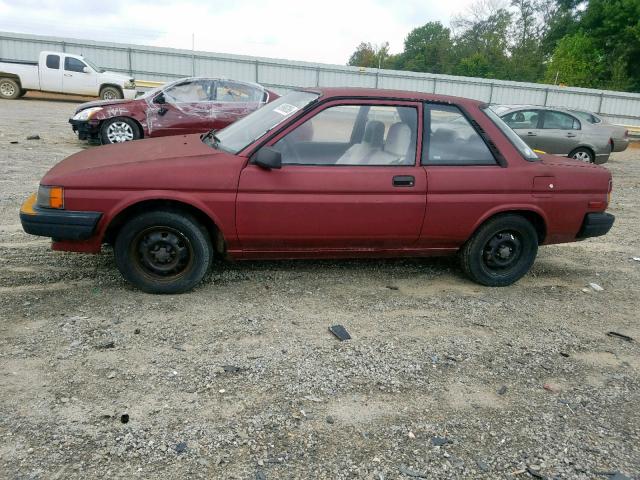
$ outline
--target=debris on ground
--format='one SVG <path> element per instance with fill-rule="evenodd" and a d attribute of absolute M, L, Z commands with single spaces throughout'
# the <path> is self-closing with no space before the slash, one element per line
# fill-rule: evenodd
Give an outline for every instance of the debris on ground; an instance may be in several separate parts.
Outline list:
<path fill-rule="evenodd" d="M 42 138 L 38 135 L 36 134 L 34 135 L 30 135 L 25 138 L 28 140 L 39 140 Z"/>
<path fill-rule="evenodd" d="M 443 446 L 449 443 L 452 443 L 450 439 L 446 437 L 441 437 L 436 436 L 432 437 L 431 441 L 434 446 Z"/>
<path fill-rule="evenodd" d="M 350 334 L 347 331 L 344 326 L 340 325 L 334 325 L 329 327 L 329 331 L 341 341 L 350 340 L 351 338 Z"/>
<path fill-rule="evenodd" d="M 113 341 L 106 341 L 96 345 L 95 348 L 100 350 L 101 349 L 111 349 L 115 348 L 115 342 Z"/>
<path fill-rule="evenodd" d="M 399 287 L 394 285 L 387 285 L 386 287 L 387 289 L 396 291 L 399 290 Z"/>
<path fill-rule="evenodd" d="M 399 469 L 400 473 L 401 473 L 407 476 L 415 478 L 429 478 L 428 474 L 426 473 L 419 472 L 415 470 L 408 468 L 404 466 L 400 466 Z"/>
<path fill-rule="evenodd" d="M 614 331 L 610 331 L 606 333 L 608 334 L 607 335 L 611 337 L 623 339 L 624 340 L 630 342 L 634 341 L 635 340 L 631 337 L 627 335 L 623 334 Z"/>
<path fill-rule="evenodd" d="M 502 385 L 497 391 L 498 396 L 499 395 L 505 395 L 508 389 L 506 385 Z"/>
<path fill-rule="evenodd" d="M 187 450 L 187 443 L 185 442 L 180 442 L 175 446 L 174 450 L 175 448 L 176 453 L 180 454 L 183 453 Z"/>
<path fill-rule="evenodd" d="M 600 284 L 595 283 L 591 282 L 593 283 L 589 283 L 589 286 L 595 291 L 600 292 L 604 291 L 604 288 L 599 285 Z"/>
<path fill-rule="evenodd" d="M 121 415 L 120 419 L 121 423 L 125 424 L 129 422 L 130 418 L 129 414 L 125 413 Z"/>
<path fill-rule="evenodd" d="M 223 369 L 225 373 L 236 373 L 245 370 L 244 368 L 232 365 L 223 365 L 222 368 Z"/>

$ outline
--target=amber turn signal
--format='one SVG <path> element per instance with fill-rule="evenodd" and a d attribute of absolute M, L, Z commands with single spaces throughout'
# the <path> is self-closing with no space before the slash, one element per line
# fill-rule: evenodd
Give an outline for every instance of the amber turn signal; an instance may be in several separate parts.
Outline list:
<path fill-rule="evenodd" d="M 37 200 L 37 205 L 40 207 L 56 209 L 64 209 L 64 191 L 63 187 L 55 186 L 40 186 L 38 191 Z"/>

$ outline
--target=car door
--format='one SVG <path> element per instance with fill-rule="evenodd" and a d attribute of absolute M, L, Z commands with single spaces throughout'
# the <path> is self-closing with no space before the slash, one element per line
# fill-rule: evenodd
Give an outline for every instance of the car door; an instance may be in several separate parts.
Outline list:
<path fill-rule="evenodd" d="M 532 148 L 539 148 L 539 138 L 541 122 L 542 118 L 539 110 L 535 109 L 528 109 L 524 110 L 518 110 L 510 112 L 500 117 Z"/>
<path fill-rule="evenodd" d="M 419 242 L 419 246 L 437 249 L 457 249 L 468 239 L 478 222 L 486 213 L 505 204 L 521 201 L 520 193 L 528 199 L 532 188 L 531 177 L 526 175 L 514 175 L 513 170 L 504 165 L 499 164 L 492 150 L 485 139 L 486 135 L 477 129 L 478 121 L 471 122 L 468 114 L 455 105 L 426 104 L 424 110 L 425 137 L 423 141 L 422 164 L 426 172 L 428 185 L 427 206 L 423 230 Z"/>
<path fill-rule="evenodd" d="M 420 149 L 421 137 L 416 134 L 421 128 L 421 105 L 413 102 L 369 101 L 333 101 L 317 107 L 267 143 L 282 154 L 282 169 L 267 170 L 249 163 L 241 173 L 238 190 L 236 216 L 238 237 L 244 250 L 301 252 L 305 250 L 384 249 L 408 248 L 417 241 L 424 216 L 426 199 L 426 179 L 424 170 L 416 164 L 416 151 Z"/>
<path fill-rule="evenodd" d="M 45 58 L 44 65 L 40 64 L 39 68 L 40 80 L 40 87 L 42 91 L 57 92 L 62 92 L 63 76 L 61 65 L 61 56 L 57 54 L 47 54 Z"/>
<path fill-rule="evenodd" d="M 97 76 L 94 70 L 86 65 L 82 60 L 69 56 L 64 56 L 63 92 L 84 95 L 95 95 L 97 92 Z"/>
<path fill-rule="evenodd" d="M 212 97 L 214 93 L 214 81 L 207 79 L 193 79 L 175 84 L 163 90 L 162 95 L 165 102 L 161 104 L 153 103 L 153 107 L 147 113 L 147 120 L 151 137 L 205 132 L 213 128 L 217 128 L 215 119 L 212 115 Z"/>
<path fill-rule="evenodd" d="M 215 83 L 215 93 L 212 105 L 212 117 L 215 123 L 214 129 L 221 129 L 261 107 L 265 97 L 263 89 L 254 85 L 226 80 L 217 80 Z"/>
<path fill-rule="evenodd" d="M 542 127 L 538 136 L 538 142 L 539 148 L 548 153 L 566 155 L 579 145 L 582 137 L 581 124 L 579 120 L 568 113 L 552 110 L 542 111 L 543 116 Z"/>

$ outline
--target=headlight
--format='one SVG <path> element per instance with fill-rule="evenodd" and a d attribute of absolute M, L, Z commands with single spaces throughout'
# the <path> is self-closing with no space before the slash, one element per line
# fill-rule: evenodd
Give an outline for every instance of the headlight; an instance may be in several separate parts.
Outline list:
<path fill-rule="evenodd" d="M 97 113 L 103 110 L 103 108 L 101 107 L 92 107 L 80 111 L 74 115 L 73 120 L 88 120 Z"/>
<path fill-rule="evenodd" d="M 125 82 L 124 87 L 126 89 L 135 89 L 136 87 L 135 80 L 133 79 L 128 80 L 130 81 Z"/>
<path fill-rule="evenodd" d="M 38 191 L 36 203 L 38 207 L 60 209 L 64 209 L 64 191 L 63 187 L 57 186 L 44 186 L 40 185 Z"/>

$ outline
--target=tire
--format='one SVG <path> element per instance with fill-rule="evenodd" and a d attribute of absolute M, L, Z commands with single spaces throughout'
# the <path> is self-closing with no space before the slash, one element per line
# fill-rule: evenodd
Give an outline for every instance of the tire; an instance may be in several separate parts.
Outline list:
<path fill-rule="evenodd" d="M 120 230 L 115 241 L 114 252 L 117 267 L 126 280 L 144 292 L 162 294 L 176 294 L 188 291 L 200 282 L 211 267 L 213 250 L 210 237 L 205 228 L 186 212 L 158 210 L 141 214 L 128 221 Z"/>
<path fill-rule="evenodd" d="M 101 99 L 106 100 L 111 100 L 120 99 L 124 98 L 122 91 L 116 87 L 110 86 L 106 86 L 101 89 L 99 95 Z"/>
<path fill-rule="evenodd" d="M 466 274 L 474 281 L 486 286 L 500 287 L 510 285 L 522 278 L 530 269 L 536 257 L 538 248 L 538 235 L 533 225 L 522 216 L 514 214 L 504 214 L 492 218 L 483 223 L 470 239 L 465 243 L 460 252 L 461 265 Z"/>
<path fill-rule="evenodd" d="M 142 136 L 141 130 L 138 124 L 132 119 L 125 117 L 115 117 L 102 122 L 100 129 L 100 138 L 102 144 L 122 143 L 129 141 L 140 139 Z"/>
<path fill-rule="evenodd" d="M 595 159 L 594 154 L 589 148 L 579 147 L 572 151 L 568 156 L 568 157 L 588 163 L 594 163 Z"/>
<path fill-rule="evenodd" d="M 16 99 L 20 97 L 21 88 L 18 82 L 10 78 L 0 78 L 0 98 L 7 99 Z"/>

